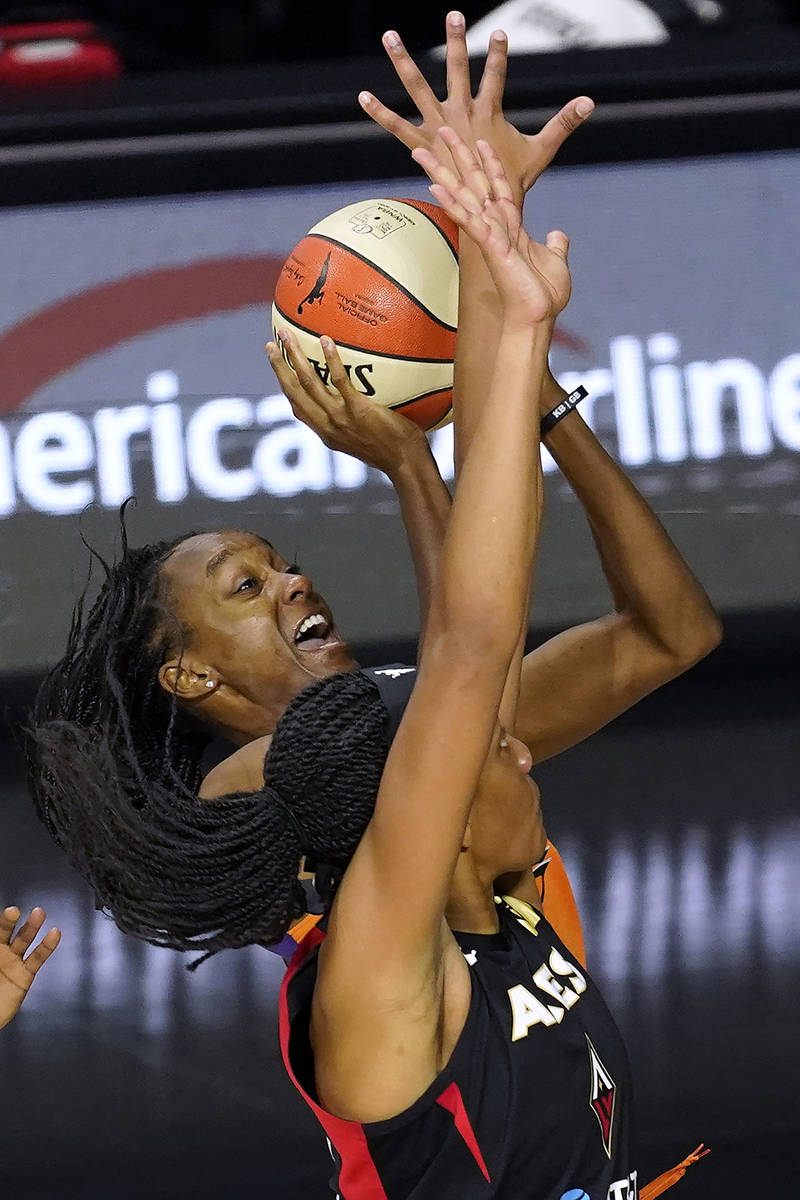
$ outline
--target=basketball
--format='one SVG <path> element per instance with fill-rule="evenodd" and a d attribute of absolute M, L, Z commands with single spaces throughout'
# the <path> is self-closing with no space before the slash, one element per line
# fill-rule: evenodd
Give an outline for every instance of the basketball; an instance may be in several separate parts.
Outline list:
<path fill-rule="evenodd" d="M 419 200 L 375 199 L 348 205 L 319 221 L 286 258 L 277 283 L 272 312 L 273 330 L 292 328 L 302 351 L 326 384 L 328 372 L 318 339 L 324 333 L 333 339 L 353 385 L 364 394 L 410 418 L 427 431 L 451 420 L 453 372 L 458 303 L 458 229 L 452 220 L 437 206 Z"/>

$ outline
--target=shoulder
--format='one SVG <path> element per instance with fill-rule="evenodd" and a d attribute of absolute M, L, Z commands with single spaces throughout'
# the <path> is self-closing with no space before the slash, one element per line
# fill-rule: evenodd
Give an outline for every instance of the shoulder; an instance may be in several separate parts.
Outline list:
<path fill-rule="evenodd" d="M 211 770 L 201 784 L 199 791 L 199 799 L 211 801 L 236 792 L 257 791 L 264 787 L 263 774 L 265 757 L 271 743 L 272 735 L 265 735 L 241 747 Z"/>

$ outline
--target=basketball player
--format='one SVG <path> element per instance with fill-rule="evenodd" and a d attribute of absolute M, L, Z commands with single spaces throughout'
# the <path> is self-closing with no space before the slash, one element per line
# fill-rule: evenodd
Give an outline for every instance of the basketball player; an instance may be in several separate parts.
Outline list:
<path fill-rule="evenodd" d="M 720 641 L 721 627 L 706 597 L 647 504 L 576 412 L 549 433 L 546 443 L 587 514 L 615 604 L 613 614 L 568 631 L 525 657 L 519 677 L 519 656 L 510 675 L 507 703 L 518 693 L 515 730 L 540 762 L 576 743 L 707 654 Z M 500 31 L 492 37 L 480 89 L 472 99 L 462 15 L 453 11 L 447 18 L 447 100 L 439 102 L 393 31 L 383 39 L 400 78 L 420 112 L 422 124 L 414 127 L 364 92 L 358 98 L 367 112 L 409 148 L 436 146 L 436 129 L 449 121 L 472 143 L 482 135 L 500 147 L 518 205 L 569 134 L 591 113 L 594 104 L 585 96 L 572 101 L 534 137 L 524 137 L 505 119 L 502 108 L 508 42 Z M 296 375 L 277 362 L 276 372 L 297 416 L 313 428 L 331 449 L 343 451 L 385 471 L 395 481 L 413 479 L 426 502 L 414 504 L 397 489 L 415 556 L 423 614 L 449 510 L 449 497 L 431 456 L 413 445 L 423 442 L 415 427 L 364 399 L 344 378 L 339 385 L 348 402 L 330 414 L 318 404 L 323 391 L 315 375 L 296 354 Z M 489 383 L 500 319 L 498 299 L 481 255 L 465 235 L 460 242 L 461 281 L 455 391 L 457 464 L 464 455 Z M 550 916 L 574 952 L 583 959 L 582 937 L 558 853 L 548 873 Z M 567 398 L 547 369 L 540 405 L 542 418 Z M 220 794 L 237 779 L 224 768 L 206 781 L 207 795 Z M 260 771 L 262 748 L 252 746 L 252 772 Z M 530 877 L 531 896 L 540 886 Z"/>
<path fill-rule="evenodd" d="M 564 236 L 552 233 L 543 247 L 526 237 L 499 161 L 482 141 L 476 170 L 464 168 L 465 148 L 451 131 L 441 131 L 456 161 L 452 172 L 428 150 L 414 153 L 433 178 L 436 199 L 482 249 L 501 301 L 502 321 L 493 378 L 461 469 L 415 685 L 387 758 L 367 728 L 350 750 L 351 771 L 341 785 L 337 774 L 338 739 L 318 723 L 344 677 L 330 679 L 297 696 L 286 716 L 305 714 L 317 748 L 317 762 L 304 762 L 277 730 L 265 763 L 265 783 L 299 848 L 320 857 L 328 852 L 346 867 L 330 910 L 327 931 L 306 938 L 307 958 L 295 964 L 284 992 L 282 1043 L 290 1069 L 324 1127 L 339 1162 L 338 1190 L 344 1199 L 478 1196 L 556 1200 L 572 1191 L 605 1196 L 624 1184 L 634 1196 L 636 1175 L 630 1156 L 630 1092 L 626 1058 L 618 1033 L 596 990 L 540 915 L 521 901 L 495 903 L 494 880 L 507 873 L 522 872 L 544 850 L 545 840 L 529 750 L 502 727 L 497 718 L 526 615 L 527 590 L 541 515 L 542 489 L 537 412 L 552 324 L 570 295 Z M 345 831 L 333 795 L 340 786 L 350 789 L 352 825 Z M 475 566 L 492 558 L 503 564 L 503 582 Z M 593 1080 L 594 1098 L 587 1103 L 586 1078 Z"/>
<path fill-rule="evenodd" d="M 204 782 L 202 794 L 207 799 L 261 788 L 266 740 L 294 695 L 317 679 L 356 667 L 327 606 L 306 577 L 256 534 L 211 533 L 131 550 L 124 542 L 122 559 L 112 568 L 90 615 L 77 614 L 67 653 L 44 684 L 34 715 L 31 781 L 39 811 L 124 929 L 184 949 L 196 944 L 188 914 L 195 910 L 195 798 L 201 786 L 203 753 L 214 735 L 221 734 L 240 748 Z M 644 502 L 573 412 L 547 439 L 587 511 L 615 597 L 617 612 L 560 636 L 528 655 L 523 665 L 516 727 L 539 761 L 572 745 L 708 652 L 719 638 L 719 626 L 703 592 Z M 327 441 L 387 471 L 396 486 L 411 542 L 424 609 L 433 588 L 450 501 L 421 432 L 398 415 L 368 404 L 352 392 L 319 430 Z M 257 906 L 260 881 L 243 869 L 238 810 L 208 805 L 203 828 L 222 876 L 203 930 L 216 929 L 210 949 L 228 944 L 225 928 L 237 895 Z M 536 138 L 525 139 L 529 178 L 543 168 L 577 121 L 575 101 Z M 162 893 L 163 872 L 175 867 L 163 833 L 168 827 L 178 839 L 184 882 L 171 898 Z M 474 324 L 479 305 L 467 307 L 468 277 L 462 288 L 463 317 Z M 291 393 L 297 414 L 303 416 L 304 377 L 299 363 L 301 391 Z M 234 919 L 237 940 L 253 932 L 241 914 Z M 110 794 L 119 799 L 120 819 L 106 821 Z M 178 898 L 185 902 L 186 926 L 172 928 L 181 915 Z M 467 424 L 472 407 L 466 401 L 459 416 Z M 462 339 L 458 354 L 471 354 L 469 339 Z M 500 114 L 501 145 L 509 127 Z M 467 237 L 462 258 L 470 269 Z M 493 358 L 487 351 L 476 372 Z"/>
<path fill-rule="evenodd" d="M 15 927 L 20 918 L 20 909 L 10 906 L 0 912 L 0 1029 L 9 1024 L 19 1010 L 38 972 L 59 944 L 61 934 L 57 928 L 52 928 L 31 952 L 27 953 L 41 929 L 47 913 L 38 907 L 32 910 L 22 927 L 15 932 Z"/>

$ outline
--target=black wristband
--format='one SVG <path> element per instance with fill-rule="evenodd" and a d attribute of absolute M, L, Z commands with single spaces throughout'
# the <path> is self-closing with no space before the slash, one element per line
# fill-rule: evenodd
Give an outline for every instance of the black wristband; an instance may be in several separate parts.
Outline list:
<path fill-rule="evenodd" d="M 580 386 L 558 404 L 555 408 L 542 419 L 540 425 L 540 437 L 543 438 L 552 430 L 554 426 L 574 409 L 588 394 L 587 388 Z"/>

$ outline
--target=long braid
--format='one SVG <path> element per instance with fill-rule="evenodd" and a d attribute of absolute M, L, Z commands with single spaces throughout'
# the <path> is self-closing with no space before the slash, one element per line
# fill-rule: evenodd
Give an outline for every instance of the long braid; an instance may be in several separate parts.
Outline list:
<path fill-rule="evenodd" d="M 46 677 L 37 696 L 28 731 L 29 780 L 37 812 L 94 892 L 97 906 L 110 914 L 121 930 L 158 945 L 207 952 L 280 938 L 292 921 L 305 912 L 305 896 L 296 876 L 303 853 L 345 867 L 370 817 L 387 751 L 385 732 L 387 715 L 372 681 L 357 674 L 343 674 L 319 682 L 296 697 L 277 725 L 266 767 L 267 784 L 261 792 L 232 795 L 212 803 L 198 800 L 202 754 L 212 735 L 197 720 L 187 717 L 159 684 L 158 671 L 167 650 L 183 643 L 159 571 L 178 541 L 131 550 L 123 540 L 123 558 L 109 568 L 98 598 L 86 616 L 81 602 L 76 606 L 65 656 Z"/>

